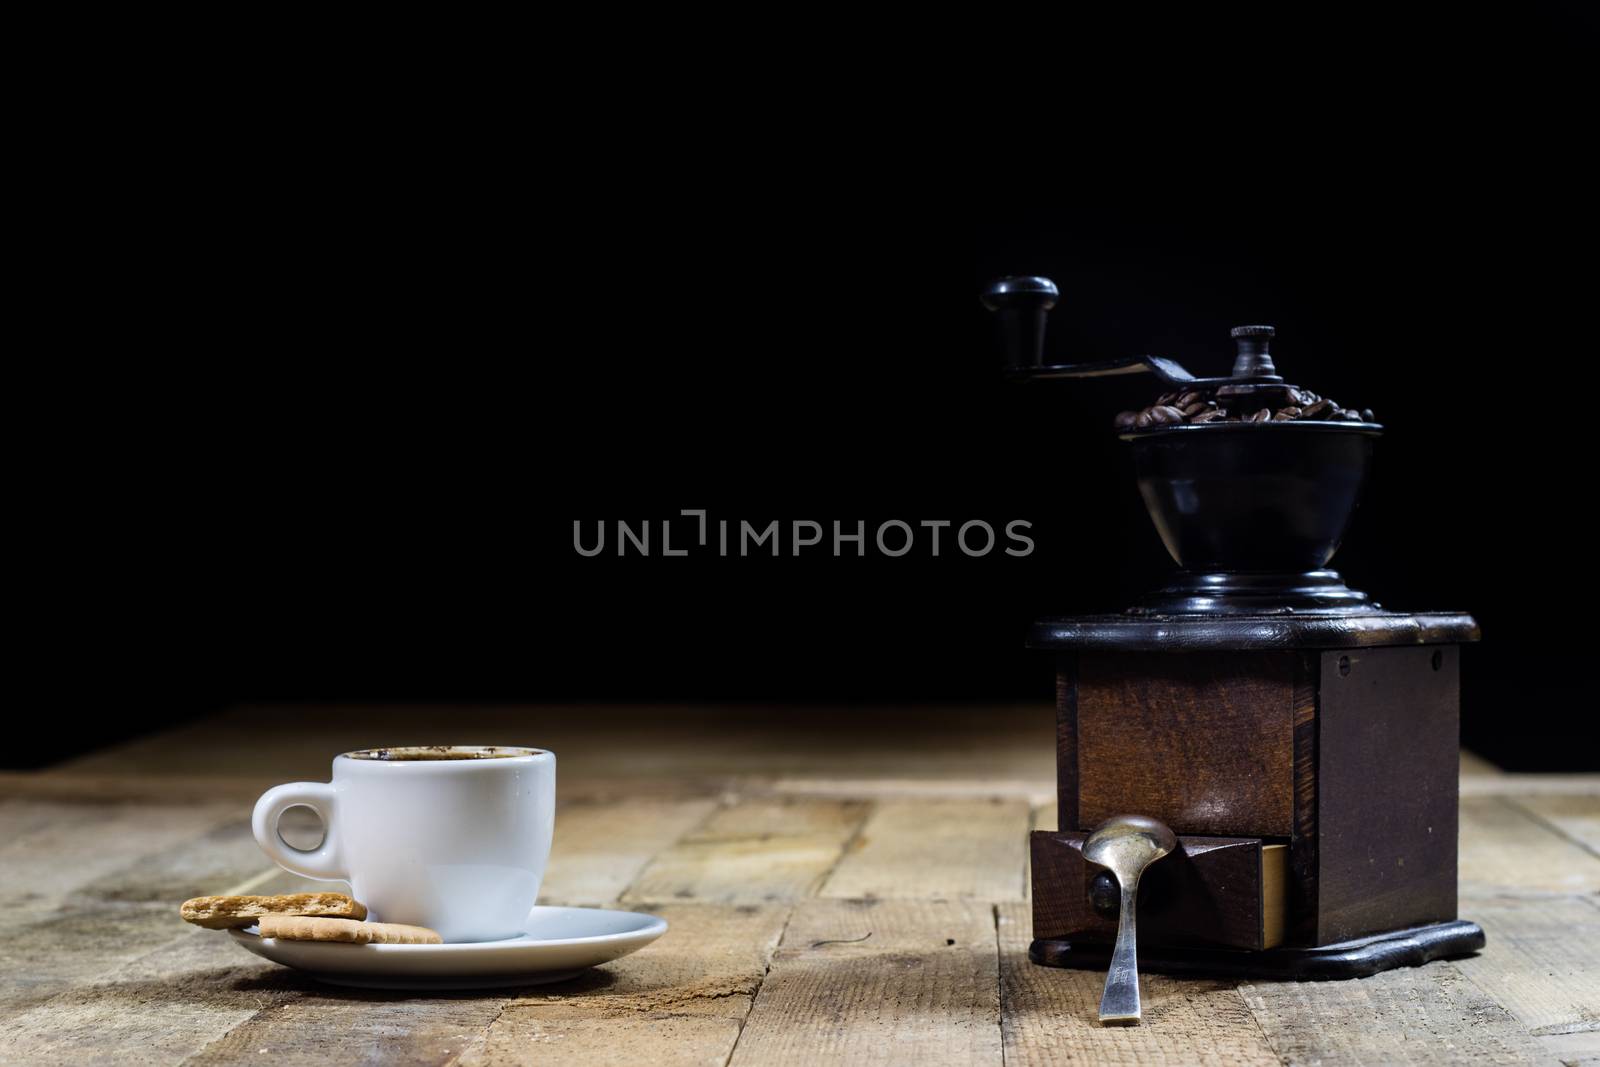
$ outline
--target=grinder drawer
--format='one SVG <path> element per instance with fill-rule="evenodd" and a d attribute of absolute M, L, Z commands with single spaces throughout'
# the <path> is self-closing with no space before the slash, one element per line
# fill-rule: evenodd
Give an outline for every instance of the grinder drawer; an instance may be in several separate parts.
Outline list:
<path fill-rule="evenodd" d="M 1253 950 L 1275 947 L 1284 941 L 1287 906 L 1288 846 L 1259 838 L 1178 836 L 1179 848 L 1147 868 L 1139 882 L 1137 919 L 1140 944 L 1179 947 L 1214 947 Z M 1083 859 L 1084 832 L 1034 831 L 1031 836 L 1035 938 L 1113 942 L 1117 931 L 1117 888 L 1107 871 Z M 1097 890 L 1095 881 L 1101 874 L 1107 875 Z"/>

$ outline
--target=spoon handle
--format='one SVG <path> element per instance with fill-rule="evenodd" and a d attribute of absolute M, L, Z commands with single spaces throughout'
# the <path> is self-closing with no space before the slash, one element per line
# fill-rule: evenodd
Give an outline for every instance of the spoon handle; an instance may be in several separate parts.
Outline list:
<path fill-rule="evenodd" d="M 1142 1018 L 1137 964 L 1135 915 L 1138 873 L 1132 877 L 1118 880 L 1121 885 L 1118 934 L 1099 1010 L 1099 1018 L 1102 1023 L 1137 1023 Z"/>

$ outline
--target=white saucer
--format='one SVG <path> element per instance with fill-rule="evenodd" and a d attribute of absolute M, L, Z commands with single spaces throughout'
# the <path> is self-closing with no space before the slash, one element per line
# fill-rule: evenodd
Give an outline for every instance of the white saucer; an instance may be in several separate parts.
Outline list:
<path fill-rule="evenodd" d="M 587 968 L 625 956 L 654 941 L 669 928 L 665 920 L 647 914 L 590 908 L 541 906 L 533 908 L 522 937 L 490 942 L 427 945 L 334 943 L 261 938 L 254 927 L 227 931 L 239 945 L 255 955 L 307 972 L 319 980 L 340 985 L 396 989 L 466 989 L 541 984 L 565 980 Z"/>

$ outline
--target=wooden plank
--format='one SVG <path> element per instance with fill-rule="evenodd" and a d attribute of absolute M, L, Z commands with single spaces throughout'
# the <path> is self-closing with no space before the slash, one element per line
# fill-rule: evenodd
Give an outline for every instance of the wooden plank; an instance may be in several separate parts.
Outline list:
<path fill-rule="evenodd" d="M 59 803 L 48 803 L 32 798 L 8 797 L 0 801 L 0 846 L 8 844 L 19 838 L 35 833 L 77 813 L 76 821 L 81 824 L 94 816 L 81 804 L 70 806 Z"/>
<path fill-rule="evenodd" d="M 272 982 L 288 984 L 292 995 L 268 1004 L 184 1061 L 188 1065 L 234 1064 L 243 1061 L 264 1064 L 317 1067 L 332 1063 L 365 1063 L 389 1065 L 439 1065 L 451 1062 L 494 1022 L 506 998 L 496 994 L 401 993 L 320 986 L 301 976 L 273 977 Z"/>
<path fill-rule="evenodd" d="M 1321 915 L 1318 890 L 1318 698 L 1322 657 L 1311 651 L 1296 651 L 1294 659 L 1294 829 L 1289 845 L 1289 875 L 1287 909 L 1290 941 L 1304 944 L 1317 944 L 1317 928 Z"/>
<path fill-rule="evenodd" d="M 1512 798 L 1512 803 L 1591 852 L 1600 855 L 1600 794 L 1568 794 L 1521 796 Z"/>
<path fill-rule="evenodd" d="M 1541 1035 L 1538 1039 L 1551 1057 L 1567 1067 L 1592 1067 L 1600 1063 L 1600 1028 L 1561 1034 Z"/>
<path fill-rule="evenodd" d="M 1285 1063 L 1414 1065 L 1451 1064 L 1523 1064 L 1546 1061 L 1542 1047 L 1510 1014 L 1448 962 L 1436 962 L 1422 967 L 1393 969 L 1358 981 L 1259 983 L 1244 984 L 1239 989 L 1264 1034 Z"/>
<path fill-rule="evenodd" d="M 22 1064 L 175 1063 L 199 1052 L 267 1007 L 297 995 L 300 984 L 279 967 L 244 953 L 222 933 L 188 927 L 164 946 L 107 971 L 102 957 L 103 977 L 63 992 L 0 1025 L 0 1062 Z"/>
<path fill-rule="evenodd" d="M 125 801 L 163 804 L 186 802 L 210 803 L 225 800 L 249 806 L 267 788 L 283 779 L 263 775 L 254 777 L 178 774 L 155 776 L 131 774 L 75 774 L 53 768 L 42 771 L 0 771 L 0 798 L 51 800 L 78 805 Z"/>
<path fill-rule="evenodd" d="M 1459 861 L 1460 891 L 1463 898 L 1513 892 L 1543 892 L 1562 895 L 1600 891 L 1600 858 L 1557 833 L 1529 813 L 1502 797 L 1471 797 L 1460 800 L 1461 827 Z M 1463 913 L 1470 917 L 1470 908 L 1463 902 Z"/>
<path fill-rule="evenodd" d="M 509 1001 L 498 1017 L 462 1054 L 461 1065 L 548 1061 L 590 1064 L 721 1064 L 727 1060 L 787 920 L 790 906 L 670 904 L 656 908 L 672 927 L 662 939 L 646 949 L 569 982 L 530 991 Z"/>
<path fill-rule="evenodd" d="M 1057 829 L 1059 821 L 1057 803 L 1052 802 L 1034 807 L 1030 825 L 1030 831 L 1053 831 Z M 1034 874 L 1031 861 L 1025 865 L 1023 894 L 1025 899 L 1032 899 Z"/>
<path fill-rule="evenodd" d="M 1105 1027 L 1098 1023 L 1098 1008 L 1105 978 L 1104 972 L 1039 967 L 1026 959 L 1032 928 L 1026 905 L 1010 903 L 996 906 L 1003 1017 L 1004 1060 L 1007 1067 L 1076 1063 L 1125 1065 L 1178 1064 L 1275 1065 L 1280 1063 L 1232 982 L 1173 978 L 1157 975 L 1141 976 L 1141 995 L 1146 1019 L 1139 1027 Z"/>
<path fill-rule="evenodd" d="M 1011 798 L 1024 800 L 1035 806 L 1045 804 L 1055 807 L 1056 791 L 1051 781 L 1043 778 L 1017 779 L 982 779 L 874 777 L 868 778 L 797 778 L 782 777 L 775 779 L 743 778 L 738 781 L 739 788 L 747 793 L 767 792 L 775 794 L 870 800 L 891 799 Z"/>
<path fill-rule="evenodd" d="M 510 994 L 494 990 L 456 994 L 395 992 L 328 987 L 290 969 L 268 963 L 256 978 L 234 982 L 215 974 L 209 986 L 215 1009 L 224 1010 L 232 1006 L 226 991 L 233 989 L 255 1003 L 252 1012 L 215 1033 L 185 1064 L 278 1063 L 314 1065 L 332 1062 L 366 1062 L 388 1064 L 440 1064 L 450 1062 L 486 1031 Z M 276 870 L 250 891 L 271 894 L 328 886 Z M 243 954 L 221 934 L 212 935 L 235 954 Z"/>
<path fill-rule="evenodd" d="M 1317 875 L 1314 886 L 1302 881 L 1295 904 L 1302 907 L 1313 890 L 1316 904 L 1315 944 L 1328 944 L 1413 925 L 1453 919 L 1457 911 L 1459 719 L 1459 648 L 1416 646 L 1323 651 L 1321 655 L 1316 734 L 1317 759 L 1315 849 Z"/>
<path fill-rule="evenodd" d="M 770 715 L 746 705 L 625 706 L 554 705 L 490 707 L 386 706 L 380 709 L 306 705 L 235 708 L 221 715 L 84 756 L 49 772 L 66 775 L 186 775 L 203 766 L 210 773 L 266 781 L 327 780 L 330 762 L 337 753 L 375 744 L 439 743 L 442 722 L 453 735 L 537 744 L 557 753 L 563 785 L 607 780 L 622 790 L 633 782 L 697 782 L 751 775 L 767 776 L 950 779 L 1047 779 L 1053 776 L 1052 712 L 1047 703 L 917 708 L 914 728 L 857 707 L 801 707 Z M 275 729 L 263 732 L 260 724 L 271 719 Z"/>
<path fill-rule="evenodd" d="M 1455 962 L 1456 967 L 1535 1034 L 1600 1028 L 1600 932 L 1600 909 L 1580 898 L 1496 899 L 1474 901 L 1469 917 L 1484 927 L 1489 945 L 1483 954 Z"/>
<path fill-rule="evenodd" d="M 511 1001 L 510 1005 L 547 1011 L 563 1005 L 609 1015 L 630 1012 L 666 1011 L 742 1018 L 762 981 L 790 914 L 791 905 L 668 903 L 653 906 L 652 911 L 668 921 L 670 931 L 649 947 L 561 985 L 535 989 Z"/>
<path fill-rule="evenodd" d="M 563 805 L 558 814 L 551 854 L 540 896 L 541 903 L 586 906 L 610 905 L 634 881 L 650 860 L 708 817 L 716 803 L 706 799 L 676 800 L 631 798 L 607 801 L 582 801 Z"/>
<path fill-rule="evenodd" d="M 159 805 L 78 804 L 30 801 L 32 815 L 22 815 L 14 805 L 11 818 L 40 819 L 34 828 L 0 844 L 0 925 L 53 908 L 75 891 L 140 860 L 195 840 L 239 815 L 237 807 L 229 804 Z"/>
<path fill-rule="evenodd" d="M 996 950 L 991 906 L 975 902 L 806 900 L 798 905 L 734 1050 L 731 1067 L 799 1065 L 917 1063 L 1002 1064 Z"/>
<path fill-rule="evenodd" d="M 31 922 L 8 927 L 0 938 L 0 1020 L 28 1010 L 71 987 L 92 980 L 120 964 L 184 935 L 190 928 L 178 918 L 175 907 L 148 905 L 126 905 L 89 911 L 49 912 Z"/>
<path fill-rule="evenodd" d="M 862 829 L 859 839 L 827 880 L 820 894 L 825 897 L 875 899 L 902 898 L 1007 901 L 1024 899 L 1027 835 L 1031 817 L 1031 807 L 1021 800 L 983 800 L 881 801 Z"/>
<path fill-rule="evenodd" d="M 708 821 L 705 837 L 692 835 L 656 856 L 621 899 L 631 903 L 684 900 L 718 903 L 764 903 L 792 900 L 811 894 L 837 862 L 858 827 L 863 808 L 856 802 L 796 797 L 791 804 L 747 800 L 748 810 L 737 812 L 726 809 L 741 806 L 738 801 L 716 811 Z"/>
<path fill-rule="evenodd" d="M 1059 815 L 1065 818 L 1067 829 L 1088 829 L 1080 825 L 1079 786 L 1080 782 L 1078 740 L 1079 733 L 1078 714 L 1078 657 L 1073 653 L 1067 652 L 1057 655 L 1056 692 L 1056 801 Z"/>
<path fill-rule="evenodd" d="M 1547 795 L 1600 796 L 1600 775 L 1568 775 L 1539 773 L 1521 774 L 1504 773 L 1496 776 L 1462 778 L 1461 783 L 1461 796 L 1543 796 Z"/>
<path fill-rule="evenodd" d="M 100 864 L 86 864 L 87 880 L 57 872 L 57 883 L 72 887 L 67 893 L 37 893 L 37 901 L 0 912 L 0 1019 L 24 1013 L 69 989 L 91 982 L 195 932 L 178 917 L 177 905 L 189 896 L 237 890 L 238 881 L 260 873 L 263 859 L 243 823 L 229 822 L 180 844 L 152 852 L 114 870 L 100 871 Z M 261 892 L 291 892 L 326 883 L 311 883 L 279 870 L 259 882 Z M 107 844 L 106 854 L 127 861 L 126 853 Z M 149 845 L 153 839 L 134 837 L 135 843 Z M 89 826 L 78 827 L 86 837 L 94 833 Z M 122 825 L 102 817 L 101 824 Z"/>
<path fill-rule="evenodd" d="M 791 796 L 758 796 L 745 799 L 731 798 L 685 836 L 686 840 L 709 842 L 783 835 L 830 835 L 846 841 L 856 833 L 868 813 L 870 804 L 860 801 L 823 800 Z"/>
<path fill-rule="evenodd" d="M 562 811 L 545 899 L 607 904 L 621 890 L 673 923 L 661 942 L 570 983 L 515 992 L 412 996 L 327 988 L 241 952 L 221 933 L 193 930 L 175 919 L 176 901 L 204 891 L 284 892 L 314 884 L 270 869 L 257 853 L 242 820 L 258 790 L 271 782 L 326 776 L 328 755 L 343 748 L 315 729 L 277 747 L 254 736 L 247 721 L 143 745 L 133 766 L 102 758 L 95 773 L 0 774 L 0 1063 L 273 1061 L 691 1063 L 977 1061 L 1036 1062 L 1361 1062 L 1579 1060 L 1600 1058 L 1595 968 L 1600 872 L 1593 850 L 1600 777 L 1489 774 L 1465 761 L 1461 833 L 1463 916 L 1485 923 L 1491 944 L 1480 957 L 1355 982 L 1249 986 L 1254 1004 L 1228 983 L 1147 977 L 1145 1027 L 1101 1028 L 1094 1020 L 1103 975 L 1027 964 L 1027 905 L 1020 902 L 1026 828 L 1054 826 L 1052 716 L 1042 705 L 1023 716 L 956 715 L 908 741 L 903 730 L 868 732 L 841 758 L 836 736 L 849 723 L 791 723 L 694 749 L 679 724 L 641 716 L 641 751 L 622 766 L 594 714 L 570 715 L 537 736 L 562 753 Z M 841 885 L 850 893 L 977 894 L 977 901 L 803 899 L 779 951 L 773 952 L 796 896 Z M 1017 810 L 992 822 L 953 814 L 983 810 L 996 796 Z M 1009 884 L 997 931 L 983 896 Z M 189 771 L 235 765 L 239 778 L 201 778 Z M 775 900 L 738 903 L 745 886 L 763 887 Z M 730 709 L 693 719 L 708 724 L 748 714 Z M 420 732 L 431 712 L 400 725 Z M 859 944 L 818 943 L 871 933 Z M 734 903 L 693 903 L 702 892 Z M 971 948 L 987 922 L 987 949 Z"/>
<path fill-rule="evenodd" d="M 507 1008 L 485 1034 L 474 1038 L 457 1061 L 447 1057 L 433 1062 L 455 1064 L 461 1067 L 491 1067 L 535 1064 L 597 1067 L 721 1067 L 739 1036 L 742 1022 L 732 1018 L 653 1012 L 591 1018 L 574 1009 L 541 1010 L 515 1006 Z"/>
<path fill-rule="evenodd" d="M 178 885 L 208 885 L 203 878 L 183 881 L 209 863 L 190 863 L 188 859 L 210 853 L 217 840 L 213 832 L 228 808 L 209 805 L 175 807 L 142 805 L 68 804 L 52 801 L 21 801 L 8 804 L 8 820 L 22 833 L 0 846 L 0 977 L 0 1019 L 16 1015 L 71 987 L 173 939 L 188 929 L 177 916 L 177 905 L 184 897 L 161 899 L 160 892 Z M 174 876 L 155 891 L 144 886 L 167 866 Z M 229 869 L 227 859 L 212 869 Z"/>
<path fill-rule="evenodd" d="M 270 761 L 253 769 L 229 775 L 191 775 L 150 769 L 145 773 L 84 773 L 70 766 L 38 771 L 0 771 L 0 798 L 54 800 L 72 803 L 100 803 L 122 801 L 157 803 L 230 801 L 247 810 L 265 790 L 286 780 L 325 780 L 330 776 L 326 760 L 318 767 L 273 768 Z M 564 773 L 557 802 L 652 797 L 709 797 L 720 791 L 728 776 L 718 775 L 705 778 L 683 775 L 648 777 L 589 774 L 574 780 Z"/>
<path fill-rule="evenodd" d="M 1211 652 L 1205 655 L 1131 654 L 1080 654 L 1077 704 L 1079 791 L 1078 825 L 1068 829 L 1089 829 L 1110 817 L 1132 811 L 1165 821 L 1177 833 L 1228 836 L 1289 836 L 1294 832 L 1295 764 L 1294 652 Z M 1184 730 L 1171 729 L 1174 719 L 1184 721 Z"/>
<path fill-rule="evenodd" d="M 118 902 L 157 903 L 175 910 L 180 902 L 194 896 L 224 892 L 249 877 L 275 869 L 256 844 L 247 818 L 225 822 L 190 840 L 155 851 L 77 888 L 66 901 L 67 905 L 86 909 Z"/>

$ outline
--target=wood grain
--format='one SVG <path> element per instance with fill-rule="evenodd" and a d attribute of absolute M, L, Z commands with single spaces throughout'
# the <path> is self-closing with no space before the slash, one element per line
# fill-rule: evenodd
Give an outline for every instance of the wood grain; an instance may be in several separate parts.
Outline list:
<path fill-rule="evenodd" d="M 1105 978 L 1102 973 L 1035 966 L 1027 960 L 1027 948 L 1032 936 L 1026 906 L 1018 904 L 996 905 L 1003 1019 L 1004 1056 L 1007 1067 L 1069 1063 L 1128 1065 L 1162 1064 L 1275 1065 L 1279 1062 L 1232 982 L 1182 979 L 1143 974 L 1140 984 L 1146 1022 L 1138 1027 L 1107 1027 L 1099 1024 L 1097 1012 Z"/>
<path fill-rule="evenodd" d="M 991 905 L 970 901 L 875 901 L 811 900 L 799 904 L 735 1048 L 731 1067 L 796 1064 L 811 1067 L 833 1064 L 1002 1064 L 997 966 Z"/>
<path fill-rule="evenodd" d="M 1460 799 L 1461 832 L 1459 857 L 1460 889 L 1463 898 L 1512 892 L 1538 892 L 1563 895 L 1600 892 L 1600 858 L 1558 832 L 1507 798 L 1478 796 Z"/>
<path fill-rule="evenodd" d="M 655 858 L 623 896 L 623 901 L 639 903 L 690 899 L 723 903 L 763 903 L 792 900 L 811 894 L 840 859 L 867 809 L 857 802 L 800 798 L 788 803 L 761 802 L 749 812 L 735 815 L 719 811 L 709 817 L 702 837 L 693 833 Z"/>
<path fill-rule="evenodd" d="M 1600 1062 L 1600 1029 L 1589 1029 L 1569 1033 L 1541 1035 L 1537 1038 L 1549 1056 L 1558 1061 L 1565 1067 L 1593 1067 Z"/>
<path fill-rule="evenodd" d="M 1600 794 L 1580 794 L 1519 796 L 1512 798 L 1512 803 L 1567 838 L 1579 844 L 1591 853 L 1600 855 Z"/>
<path fill-rule="evenodd" d="M 161 948 L 143 951 L 119 965 L 109 956 L 100 957 L 97 976 L 45 1000 L 28 1011 L 0 1023 L 0 1062 L 19 1064 L 176 1063 L 197 1054 L 268 1007 L 292 998 L 304 984 L 270 963 L 241 954 L 225 935 L 185 926 Z"/>
<path fill-rule="evenodd" d="M 1042 831 L 1054 831 L 1058 829 L 1059 821 L 1057 805 L 1052 802 L 1034 807 L 1030 827 L 1030 861 L 1025 867 L 1024 898 L 1032 900 L 1034 889 L 1034 866 L 1031 860 L 1031 833 Z"/>
<path fill-rule="evenodd" d="M 525 1063 L 532 1057 L 544 1062 L 641 1064 L 723 1064 L 732 1050 L 790 913 L 789 906 L 677 904 L 655 908 L 672 925 L 668 934 L 647 949 L 566 983 L 530 991 L 507 1002 L 495 1021 L 462 1053 L 461 1064 Z"/>
<path fill-rule="evenodd" d="M 1316 944 L 1329 944 L 1379 932 L 1456 918 L 1457 891 L 1459 647 L 1415 646 L 1323 651 L 1318 694 L 1316 832 Z"/>
<path fill-rule="evenodd" d="M 109 748 L 69 762 L 51 773 L 78 778 L 191 776 L 201 767 L 210 775 L 250 780 L 253 788 L 291 780 L 326 780 L 335 754 L 371 744 L 379 734 L 385 744 L 438 743 L 441 735 L 512 738 L 553 750 L 559 758 L 562 796 L 599 791 L 635 796 L 670 785 L 703 793 L 706 784 L 746 777 L 973 779 L 1052 781 L 1054 773 L 1053 716 L 1046 692 L 1036 702 L 918 707 L 916 730 L 901 729 L 894 714 L 844 706 L 792 706 L 782 710 L 736 705 L 660 705 L 387 706 L 381 712 L 322 705 L 240 706 L 213 718 Z"/>
<path fill-rule="evenodd" d="M 1544 1050 L 1505 1008 L 1496 1003 L 1449 962 L 1437 962 L 1420 968 L 1400 968 L 1355 981 L 1303 983 L 1253 983 L 1239 989 L 1274 1050 L 1285 1063 L 1413 1065 L 1454 1064 L 1525 1064 L 1544 1061 Z"/>
<path fill-rule="evenodd" d="M 1032 812 L 1025 801 L 995 798 L 976 800 L 880 801 L 852 848 L 828 878 L 820 894 L 832 898 L 891 898 L 1015 900 L 1023 899 L 1026 862 L 1026 840 Z"/>
<path fill-rule="evenodd" d="M 66 990 L 78 987 L 193 932 L 177 915 L 177 904 L 187 897 L 220 891 L 261 866 L 263 860 L 244 824 L 232 818 L 218 825 L 216 809 L 202 809 L 180 818 L 169 807 L 120 807 L 114 812 L 94 803 L 55 811 L 55 825 L 21 835 L 3 850 L 0 884 L 9 886 L 5 907 L 0 909 L 0 972 L 9 977 L 0 984 L 0 1021 L 24 1013 Z M 73 867 L 58 869 L 55 857 L 65 855 Z M 190 839 L 172 845 L 173 836 L 187 833 Z"/>
<path fill-rule="evenodd" d="M 1081 654 L 1077 702 L 1080 829 L 1089 829 L 1113 815 L 1132 812 L 1160 819 L 1178 833 L 1226 836 L 1289 836 L 1294 832 L 1295 780 L 1294 654 L 1290 652 L 1239 652 L 1184 656 L 1148 654 Z"/>
<path fill-rule="evenodd" d="M 1056 762 L 1058 814 L 1067 829 L 1090 829 L 1081 825 L 1079 806 L 1078 700 L 1079 677 L 1076 654 L 1064 653 L 1057 657 L 1056 694 Z"/>
<path fill-rule="evenodd" d="M 0 844 L 0 921 L 21 919 L 58 906 L 72 893 L 98 880 L 171 848 L 181 847 L 218 826 L 241 817 L 237 805 L 215 803 L 177 806 L 8 801 L 13 818 L 27 824 L 42 817 L 44 821 Z"/>
<path fill-rule="evenodd" d="M 716 808 L 714 800 L 627 799 L 578 802 L 564 805 L 559 812 L 550 860 L 540 894 L 541 903 L 599 907 L 613 902 L 632 884 L 649 861 L 701 822 Z"/>
<path fill-rule="evenodd" d="M 1515 797 L 1557 795 L 1600 796 L 1600 774 L 1547 774 L 1539 773 L 1517 774 L 1502 772 L 1493 776 L 1466 776 L 1461 779 L 1462 796 L 1502 796 Z"/>
<path fill-rule="evenodd" d="M 1531 900 L 1507 897 L 1473 902 L 1472 918 L 1484 927 L 1489 942 L 1485 952 L 1454 965 L 1536 1035 L 1600 1028 L 1600 974 L 1594 964 L 1600 957 L 1600 908 L 1581 898 Z"/>
<path fill-rule="evenodd" d="M 486 1063 L 1093 1063 L 1160 1064 L 1600 1061 L 1600 894 L 1594 831 L 1600 776 L 1501 774 L 1468 761 L 1460 824 L 1462 914 L 1486 925 L 1490 946 L 1477 957 L 1353 981 L 1274 985 L 1146 977 L 1146 1025 L 1111 1029 L 1094 1021 L 1103 975 L 1033 966 L 1024 957 L 1031 932 L 1021 856 L 1028 827 L 1055 828 L 1052 713 L 1043 706 L 919 716 L 915 735 L 821 720 L 764 726 L 751 709 L 685 711 L 703 743 L 689 745 L 661 715 L 619 711 L 642 750 L 615 762 L 617 720 L 601 711 L 500 710 L 461 717 L 477 730 L 521 721 L 559 737 L 563 750 L 562 811 L 547 889 L 587 903 L 624 898 L 670 919 L 671 931 L 648 949 L 556 986 L 420 997 L 329 988 L 242 952 L 223 934 L 186 927 L 175 914 L 181 898 L 225 891 L 286 892 L 326 886 L 267 869 L 244 824 L 251 802 L 265 784 L 319 775 L 346 738 L 317 728 L 334 711 L 289 709 L 294 738 L 260 739 L 260 711 L 192 725 L 66 770 L 0 777 L 0 1064 Z M 427 733 L 427 715 L 403 711 L 395 732 Z"/>
<path fill-rule="evenodd" d="M 759 796 L 735 797 L 725 801 L 685 835 L 686 840 L 704 842 L 783 836 L 826 835 L 846 842 L 857 832 L 872 807 L 869 803 L 858 800 L 823 799 L 799 796 Z"/>
<path fill-rule="evenodd" d="M 741 1032 L 741 1021 L 732 1018 L 653 1012 L 614 1016 L 595 1016 L 573 1007 L 548 1010 L 509 1005 L 485 1033 L 472 1040 L 456 1060 L 447 1052 L 437 1063 L 473 1067 L 544 1065 L 579 1065 L 589 1067 L 722 1067 Z"/>
<path fill-rule="evenodd" d="M 564 1006 L 610 1015 L 631 1012 L 669 1011 L 680 1014 L 704 1014 L 742 1018 L 761 983 L 792 912 L 791 905 L 724 905 L 693 903 L 670 903 L 653 906 L 653 911 L 671 924 L 668 933 L 649 947 L 570 982 L 534 989 L 509 1001 L 510 1005 L 541 1009 Z"/>
<path fill-rule="evenodd" d="M 261 1064 L 319 1067 L 332 1063 L 365 1063 L 391 1065 L 434 1065 L 446 1063 L 466 1050 L 499 1016 L 504 997 L 490 994 L 401 993 L 320 986 L 306 979 L 274 976 L 269 982 L 290 985 L 293 994 L 264 1007 L 183 1062 L 193 1065 L 229 1064 L 244 1061 Z"/>
<path fill-rule="evenodd" d="M 1316 944 L 1319 909 L 1318 888 L 1317 810 L 1318 798 L 1317 773 L 1318 697 L 1321 657 L 1311 652 L 1296 652 L 1293 680 L 1294 752 L 1294 805 L 1293 830 L 1289 844 L 1288 871 L 1289 877 L 1285 935 L 1290 944 Z"/>

